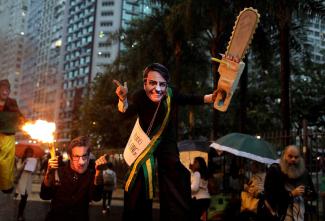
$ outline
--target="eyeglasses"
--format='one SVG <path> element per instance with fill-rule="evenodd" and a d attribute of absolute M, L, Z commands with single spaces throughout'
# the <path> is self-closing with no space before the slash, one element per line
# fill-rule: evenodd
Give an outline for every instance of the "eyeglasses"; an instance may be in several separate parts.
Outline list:
<path fill-rule="evenodd" d="M 86 154 L 82 156 L 73 156 L 71 157 L 73 161 L 79 161 L 80 159 L 80 158 L 84 161 L 88 160 L 89 158 L 89 154 Z"/>
<path fill-rule="evenodd" d="M 160 87 L 162 88 L 166 88 L 167 86 L 167 82 L 157 82 L 159 81 L 145 79 L 145 81 L 147 81 L 150 86 L 155 87 L 159 84 Z"/>

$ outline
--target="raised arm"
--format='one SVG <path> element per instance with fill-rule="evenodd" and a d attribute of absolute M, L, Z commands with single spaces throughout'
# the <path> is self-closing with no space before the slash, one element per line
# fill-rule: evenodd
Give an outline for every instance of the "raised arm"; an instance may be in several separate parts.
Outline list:
<path fill-rule="evenodd" d="M 127 81 L 126 83 L 125 81 L 123 86 L 118 80 L 113 80 L 113 82 L 117 88 L 116 89 L 116 93 L 119 99 L 118 108 L 119 111 L 121 112 L 125 112 L 128 107 L 127 96 L 128 90 L 127 85 Z"/>

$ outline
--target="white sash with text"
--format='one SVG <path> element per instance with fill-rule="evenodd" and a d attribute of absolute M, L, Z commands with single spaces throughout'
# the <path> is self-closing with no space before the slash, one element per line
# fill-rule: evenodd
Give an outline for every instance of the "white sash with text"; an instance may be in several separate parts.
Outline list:
<path fill-rule="evenodd" d="M 139 119 L 137 119 L 133 129 L 123 153 L 124 158 L 127 164 L 130 166 L 145 149 L 150 142 L 151 141 L 149 137 L 147 135 L 142 129 L 139 123 Z"/>

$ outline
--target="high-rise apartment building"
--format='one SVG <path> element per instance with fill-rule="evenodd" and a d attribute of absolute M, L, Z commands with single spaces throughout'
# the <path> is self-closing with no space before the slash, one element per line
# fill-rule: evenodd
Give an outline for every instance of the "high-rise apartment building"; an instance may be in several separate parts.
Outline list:
<path fill-rule="evenodd" d="M 65 0 L 30 0 L 28 6 L 27 27 L 25 36 L 24 53 L 23 65 L 20 86 L 19 101 L 21 110 L 27 119 L 34 120 L 39 119 L 56 122 L 58 117 L 59 104 L 62 88 L 62 59 L 61 55 L 63 50 L 62 45 L 65 5 Z"/>
<path fill-rule="evenodd" d="M 307 43 L 311 46 L 312 50 L 310 52 L 312 61 L 319 64 L 324 64 L 325 62 L 325 24 L 324 19 L 316 18 L 312 18 L 314 19 L 309 20 L 307 28 Z"/>
<path fill-rule="evenodd" d="M 68 142 L 75 134 L 72 128 L 78 128 L 77 123 L 79 115 L 79 109 L 82 99 L 87 96 L 90 83 L 97 75 L 104 72 L 107 65 L 112 64 L 117 57 L 121 48 L 119 39 L 111 39 L 112 34 L 116 33 L 122 28 L 126 28 L 130 20 L 149 13 L 148 0 L 88 0 L 84 1 L 78 0 L 70 0 L 67 5 L 66 12 L 66 32 L 63 43 L 65 51 L 63 56 L 64 60 L 63 65 L 63 99 L 61 99 L 60 112 L 59 119 L 57 123 L 58 129 L 58 142 Z"/>
<path fill-rule="evenodd" d="M 20 89 L 18 95 L 18 102 L 21 110 L 24 114 L 27 119 L 33 118 L 34 114 L 34 91 L 37 85 L 36 82 L 36 71 L 38 51 L 40 39 L 41 32 L 42 6 L 42 0 L 31 0 L 29 3 L 29 9 L 27 15 L 25 40 L 23 57 L 22 72 L 20 79 Z"/>
<path fill-rule="evenodd" d="M 3 49 L 1 54 L 0 78 L 9 78 L 14 85 L 13 95 L 17 97 L 20 107 L 26 118 L 32 120 L 41 119 L 55 122 L 57 127 L 57 142 L 62 143 L 69 142 L 74 135 L 73 128 L 79 128 L 76 124 L 80 115 L 79 110 L 83 98 L 88 95 L 90 84 L 99 73 L 105 72 L 105 68 L 117 58 L 122 47 L 118 38 L 113 40 L 111 36 L 116 33 L 122 28 L 127 28 L 131 20 L 152 13 L 147 0 L 4 0 L 0 1 L 0 43 Z"/>
<path fill-rule="evenodd" d="M 19 78 L 21 74 L 23 56 L 23 52 L 24 38 L 26 30 L 26 19 L 28 0 L 2 0 L 0 3 L 0 48 L 1 46 L 0 55 L 0 79 L 6 78 L 10 81 L 11 85 L 11 96 L 17 98 L 18 94 L 19 86 Z"/>

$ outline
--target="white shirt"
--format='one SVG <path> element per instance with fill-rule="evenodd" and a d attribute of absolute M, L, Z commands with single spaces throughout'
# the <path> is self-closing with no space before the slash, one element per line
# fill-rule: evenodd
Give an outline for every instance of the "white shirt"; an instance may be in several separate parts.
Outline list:
<path fill-rule="evenodd" d="M 191 186 L 192 198 L 201 199 L 211 198 L 208 190 L 208 181 L 200 178 L 202 177 L 198 171 L 195 171 L 195 172 L 191 174 Z"/>

